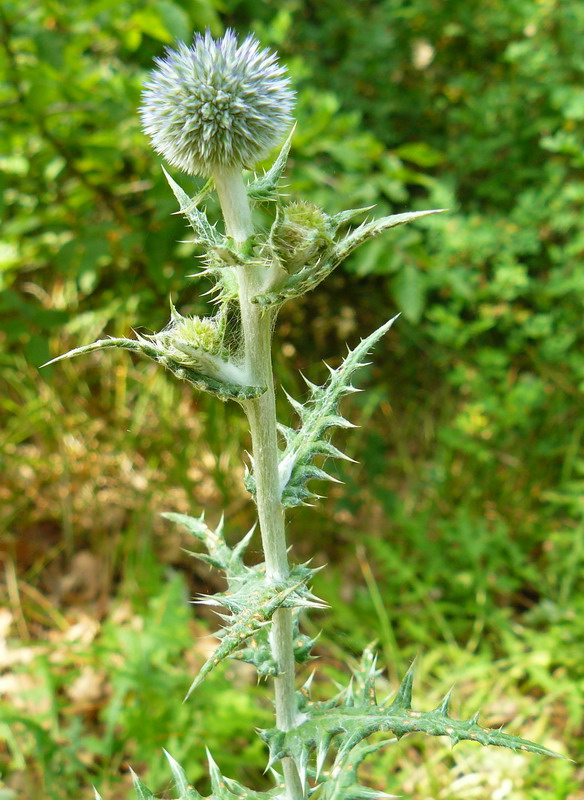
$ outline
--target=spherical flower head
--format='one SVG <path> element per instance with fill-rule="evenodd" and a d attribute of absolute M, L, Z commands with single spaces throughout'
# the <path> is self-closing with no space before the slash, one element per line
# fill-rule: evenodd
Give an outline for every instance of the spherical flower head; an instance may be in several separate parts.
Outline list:
<path fill-rule="evenodd" d="M 285 68 L 278 65 L 276 55 L 260 47 L 259 42 L 250 34 L 239 47 L 234 31 L 229 31 L 220 39 L 214 40 L 209 33 L 197 35 L 191 48 L 180 42 L 176 50 L 167 49 L 166 58 L 155 59 L 157 66 L 145 87 L 142 106 L 140 110 L 143 126 L 156 151 L 165 157 L 169 163 L 190 174 L 211 175 L 217 170 L 236 167 L 252 167 L 282 140 L 292 121 L 291 113 L 294 97 Z"/>

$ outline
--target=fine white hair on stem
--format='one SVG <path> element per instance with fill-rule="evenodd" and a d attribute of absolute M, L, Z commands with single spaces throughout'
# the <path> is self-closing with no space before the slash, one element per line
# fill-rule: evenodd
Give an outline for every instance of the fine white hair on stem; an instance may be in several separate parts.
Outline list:
<path fill-rule="evenodd" d="M 144 130 L 150 138 L 155 150 L 171 164 L 190 174 L 211 175 L 218 170 L 236 167 L 251 167 L 282 141 L 291 124 L 294 95 L 285 68 L 278 64 L 276 55 L 261 47 L 257 39 L 251 34 L 239 46 L 235 33 L 229 29 L 222 38 L 214 40 L 208 30 L 204 35 L 197 34 L 191 47 L 180 42 L 175 50 L 167 49 L 165 57 L 155 59 L 157 67 L 145 85 L 140 113 Z"/>

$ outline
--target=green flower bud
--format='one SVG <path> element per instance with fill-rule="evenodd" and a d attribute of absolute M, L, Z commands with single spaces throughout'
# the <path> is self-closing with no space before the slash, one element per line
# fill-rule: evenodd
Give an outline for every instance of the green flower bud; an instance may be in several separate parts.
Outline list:
<path fill-rule="evenodd" d="M 213 317 L 202 318 L 197 316 L 184 317 L 176 315 L 175 323 L 169 331 L 169 337 L 174 346 L 180 349 L 188 348 L 214 354 L 218 353 L 221 347 L 223 335 L 221 320 Z"/>
<path fill-rule="evenodd" d="M 292 203 L 286 206 L 283 212 L 276 221 L 272 233 L 272 242 L 279 260 L 288 273 L 294 273 L 306 266 L 314 265 L 333 243 L 334 228 L 328 215 L 317 206 L 308 202 L 301 201 Z"/>
<path fill-rule="evenodd" d="M 245 384 L 249 378 L 235 357 L 229 354 L 225 345 L 226 319 L 224 311 L 220 311 L 213 317 L 184 317 L 171 306 L 171 320 L 163 330 L 148 337 L 155 345 L 162 355 L 171 359 L 173 363 L 185 366 L 211 378 L 229 383 Z"/>

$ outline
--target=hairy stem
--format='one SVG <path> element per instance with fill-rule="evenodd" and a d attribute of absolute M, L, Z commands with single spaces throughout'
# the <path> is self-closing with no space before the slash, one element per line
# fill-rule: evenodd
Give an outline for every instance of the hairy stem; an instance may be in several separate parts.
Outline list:
<path fill-rule="evenodd" d="M 278 449 L 274 386 L 271 355 L 272 313 L 251 302 L 251 297 L 260 290 L 263 267 L 252 265 L 238 267 L 239 296 L 246 365 L 249 382 L 267 387 L 260 397 L 245 402 L 244 406 L 250 426 L 258 515 L 268 578 L 276 581 L 288 577 L 289 569 L 286 544 L 284 510 L 280 500 L 278 465 Z M 279 674 L 275 681 L 276 721 L 279 729 L 286 731 L 296 726 L 295 673 L 292 616 L 291 609 L 280 609 L 274 615 L 272 622 L 271 643 Z M 227 234 L 233 238 L 236 246 L 243 250 L 247 241 L 254 232 L 247 193 L 240 170 L 218 170 L 213 176 L 222 208 Z M 288 799 L 301 800 L 303 793 L 295 763 L 290 759 L 284 759 L 283 766 Z"/>

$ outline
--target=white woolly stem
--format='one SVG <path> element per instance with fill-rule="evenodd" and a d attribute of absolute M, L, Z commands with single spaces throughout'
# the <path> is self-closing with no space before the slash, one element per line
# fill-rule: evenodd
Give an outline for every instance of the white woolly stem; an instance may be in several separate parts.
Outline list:
<path fill-rule="evenodd" d="M 258 515 L 266 565 L 267 578 L 276 581 L 286 578 L 289 572 L 285 531 L 284 510 L 280 499 L 275 398 L 271 353 L 272 315 L 270 311 L 262 311 L 259 305 L 251 303 L 251 299 L 259 290 L 264 273 L 262 266 L 246 265 L 237 268 L 246 371 L 251 384 L 266 386 L 266 390 L 260 397 L 245 401 L 244 406 L 250 425 Z M 275 679 L 276 724 L 280 730 L 289 730 L 298 725 L 295 692 L 295 666 L 293 648 L 292 609 L 280 609 L 273 616 L 270 639 L 279 674 Z M 236 247 L 244 251 L 246 243 L 254 232 L 247 192 L 240 170 L 226 169 L 213 175 L 222 208 L 227 234 L 234 239 Z M 291 800 L 300 800 L 304 797 L 297 769 L 293 761 L 287 758 L 283 760 L 287 797 Z"/>
<path fill-rule="evenodd" d="M 212 175 L 220 202 L 228 235 L 234 239 L 236 245 L 242 246 L 254 232 L 250 206 L 248 200 L 246 188 L 240 167 L 227 167 L 220 169 L 216 169 Z"/>

